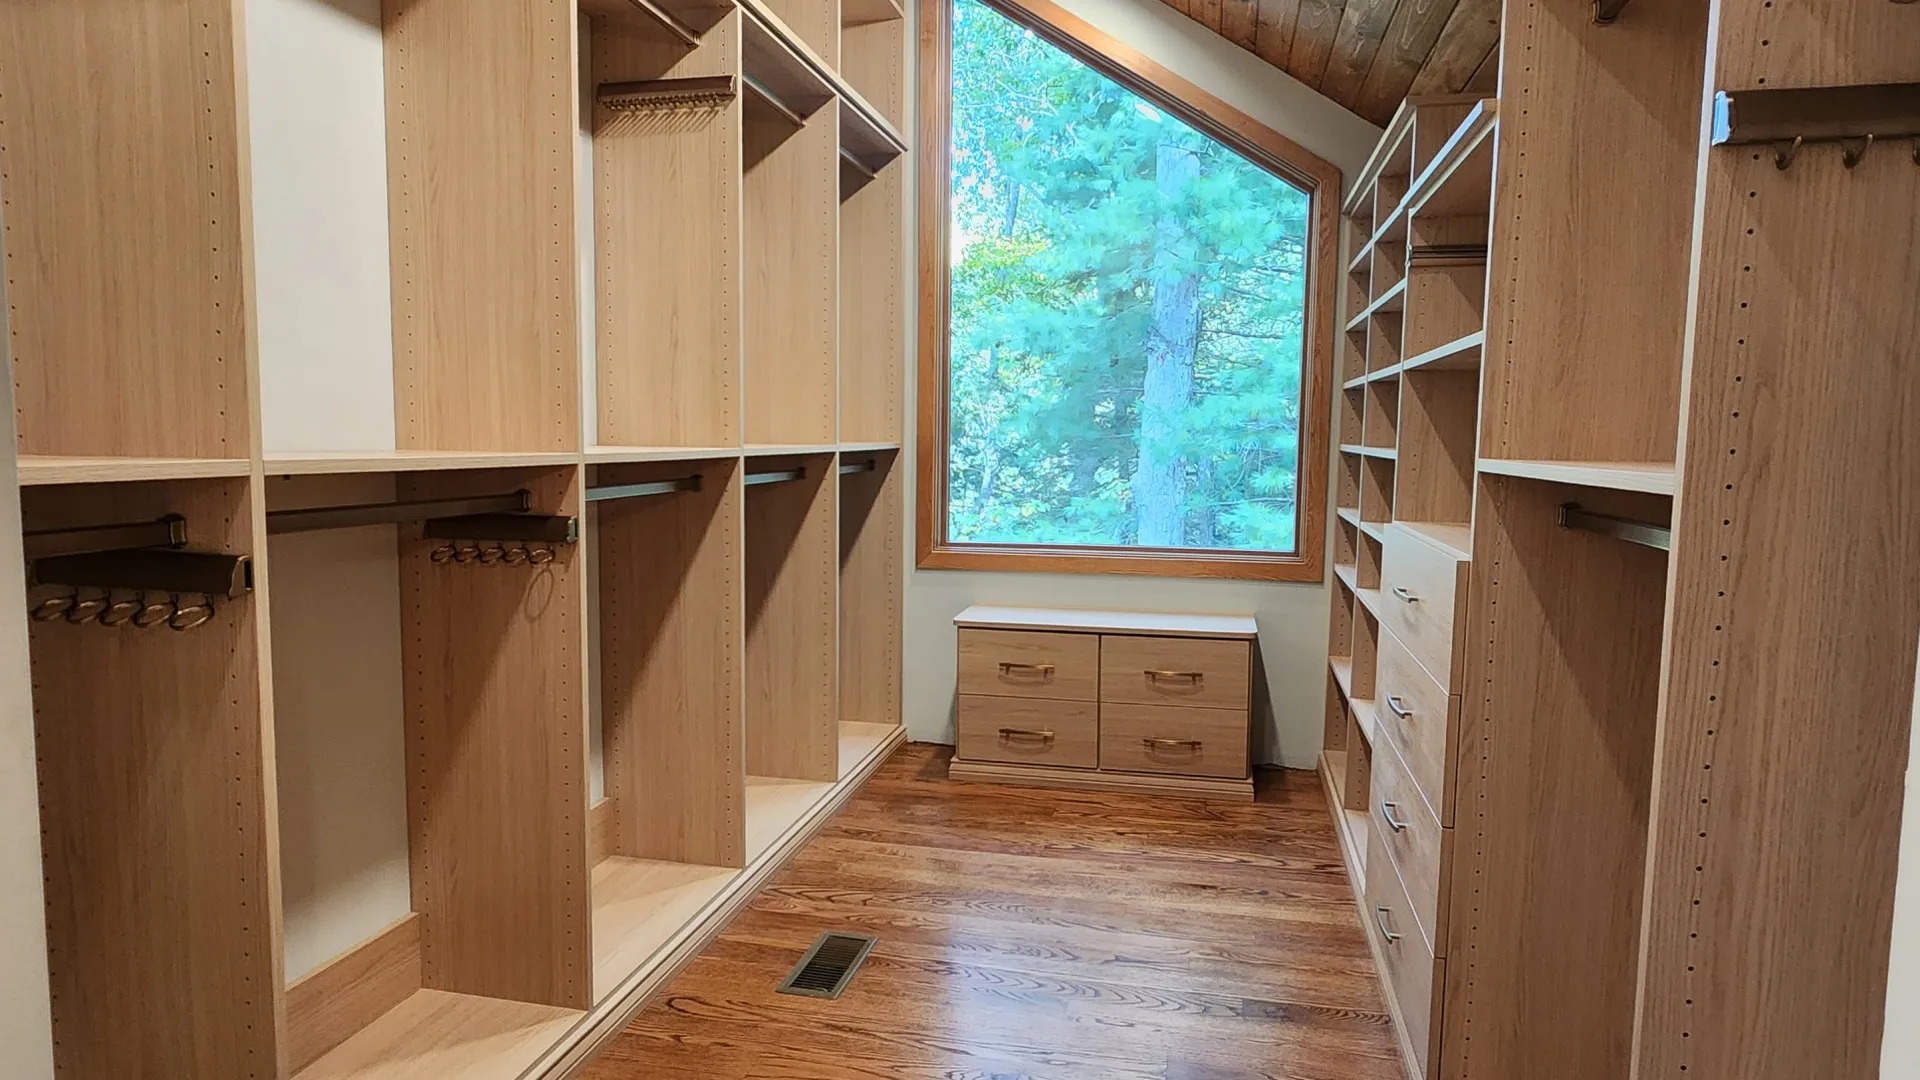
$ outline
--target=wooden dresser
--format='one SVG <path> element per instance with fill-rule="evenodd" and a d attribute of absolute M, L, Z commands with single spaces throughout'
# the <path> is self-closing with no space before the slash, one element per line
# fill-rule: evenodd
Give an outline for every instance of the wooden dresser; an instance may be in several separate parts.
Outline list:
<path fill-rule="evenodd" d="M 1251 800 L 1250 723 L 1257 629 L 1252 617 L 973 606 L 958 615 L 957 747 L 950 774 L 955 778 L 1117 790 L 1131 790 Z"/>

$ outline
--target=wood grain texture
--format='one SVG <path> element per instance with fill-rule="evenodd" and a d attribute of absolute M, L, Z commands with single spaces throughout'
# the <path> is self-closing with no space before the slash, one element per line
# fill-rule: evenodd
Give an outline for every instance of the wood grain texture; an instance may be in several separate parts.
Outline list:
<path fill-rule="evenodd" d="M 1184 706 L 1240 710 L 1250 709 L 1252 678 L 1251 646 L 1246 641 L 1111 635 L 1102 635 L 1100 699 L 1104 702 Z"/>
<path fill-rule="evenodd" d="M 1451 828 L 1454 818 L 1455 757 L 1458 743 L 1460 697 L 1448 695 L 1391 631 L 1383 631 L 1378 642 L 1377 696 L 1379 741 L 1392 747 L 1440 823 Z M 1444 950 L 1444 943 L 1437 941 L 1433 944 Z"/>
<path fill-rule="evenodd" d="M 240 90 L 238 8 L 228 0 L 78 0 L 70 3 L 9 4 L 0 13 L 0 157 L 5 159 L 7 295 L 19 450 L 26 454 L 234 459 L 250 454 L 245 170 L 248 153 Z"/>
<path fill-rule="evenodd" d="M 1014 1075 L 1133 1078 L 1313 1075 L 1355 1080 L 1400 1080 L 1400 1065 L 1317 782 L 1305 774 L 1285 774 L 1266 786 L 1262 804 L 1246 806 L 947 782 L 944 750 L 917 746 L 898 755 L 705 952 L 582 1074 L 589 1080 L 688 1074 L 720 1080 L 753 1076 Z M 878 934 L 882 940 L 844 997 L 830 1002 L 774 995 L 773 986 L 821 929 Z"/>
<path fill-rule="evenodd" d="M 697 464 L 667 463 L 599 467 L 595 483 L 611 486 L 699 475 L 701 490 L 596 504 L 595 556 L 599 561 L 600 594 L 594 599 L 601 632 L 601 682 L 609 820 L 607 855 L 719 866 L 744 866 L 745 663 L 743 498 L 738 461 L 710 461 Z"/>
<path fill-rule="evenodd" d="M 742 346 L 742 105 L 737 98 L 718 107 L 633 113 L 592 105 L 596 276 L 596 429 L 599 442 L 618 445 L 732 446 L 741 444 Z M 687 50 L 653 24 L 598 19 L 591 37 L 591 78 L 596 83 L 733 74 L 740 70 L 740 16 L 730 14 L 704 35 L 698 48 Z"/>
<path fill-rule="evenodd" d="M 1337 36 L 1343 24 L 1345 0 L 1299 0 L 1292 48 L 1284 70 L 1307 86 L 1318 87 L 1327 70 Z"/>
<path fill-rule="evenodd" d="M 653 861 L 614 856 L 595 864 L 593 874 L 594 1001 L 604 1000 L 717 897 L 737 875 L 737 871 L 720 867 Z"/>
<path fill-rule="evenodd" d="M 745 304 L 746 440 L 761 443 L 832 444 L 837 440 L 837 345 L 839 260 L 838 237 L 838 103 L 829 102 L 796 132 L 783 120 L 750 112 L 744 120 L 745 204 L 744 243 L 752 253 L 743 285 Z"/>
<path fill-rule="evenodd" d="M 1091 769 L 1100 765 L 1101 708 L 1096 702 L 1010 697 L 995 697 L 963 693 L 956 697 L 956 757 L 963 761 L 1039 765 L 1061 768 Z"/>
<path fill-rule="evenodd" d="M 276 1015 L 283 979 L 277 916 L 273 757 L 259 664 L 256 596 L 222 603 L 214 620 L 188 633 L 50 622 L 29 624 L 55 1062 L 60 1077 L 202 1075 L 268 1080 L 277 1075 Z M 253 549 L 249 481 L 217 480 L 30 488 L 22 492 L 22 518 L 27 530 L 80 527 L 180 513 L 189 517 L 198 550 L 246 553 Z M 29 601 L 59 589 L 31 590 Z"/>
<path fill-rule="evenodd" d="M 1911 419 L 1920 402 L 1920 318 L 1911 299 L 1920 276 L 1920 232 L 1907 208 L 1920 203 L 1920 175 L 1905 145 L 1845 170 L 1835 147 L 1810 147 L 1783 173 L 1767 147 L 1712 148 L 1704 157 L 1656 777 L 1635 1061 L 1636 1076 L 1734 1075 L 1770 1080 L 1803 1074 L 1857 1080 L 1880 1076 L 1883 1025 L 1908 1020 L 1884 1005 L 1920 608 L 1920 449 Z M 1777 12 L 1716 5 L 1717 66 L 1709 87 L 1920 79 L 1920 9 L 1822 2 Z"/>
<path fill-rule="evenodd" d="M 1090 634 L 960 628 L 958 635 L 956 678 L 959 692 L 963 694 L 1087 701 L 1098 701 L 1100 637 Z"/>
<path fill-rule="evenodd" d="M 1445 946 L 1439 930 L 1447 925 L 1453 830 L 1443 828 L 1411 779 L 1407 768 L 1392 744 L 1383 740 L 1373 747 L 1369 780 L 1372 835 L 1388 856 L 1402 883 L 1416 930 L 1429 954 L 1445 955 Z"/>
<path fill-rule="evenodd" d="M 1496 189 L 1488 294 L 1480 452 L 1485 457 L 1590 461 L 1671 461 L 1675 445 L 1695 171 L 1699 151 L 1706 6 L 1686 3 L 1648 4 L 1612 27 L 1594 25 L 1587 0 L 1517 0 L 1507 11 L 1505 100 L 1529 102 L 1524 111 L 1504 109 L 1497 133 Z M 1641 192 L 1631 217 L 1615 213 L 1618 191 Z"/>
<path fill-rule="evenodd" d="M 584 1009 L 591 994 L 590 909 L 586 838 L 584 585 L 578 546 L 562 546 L 545 566 L 432 563 L 430 542 L 414 526 L 401 534 L 401 575 L 413 902 L 422 919 L 423 980 L 429 989 Z M 525 487 L 537 512 L 580 514 L 579 469 L 424 474 L 402 477 L 398 484 L 400 498 L 440 498 Z"/>
<path fill-rule="evenodd" d="M 1659 551 L 1557 526 L 1556 507 L 1575 497 L 1596 511 L 1663 521 L 1665 500 L 1651 496 L 1581 490 L 1518 479 L 1482 477 L 1476 512 L 1461 720 L 1452 882 L 1442 1046 L 1446 1077 L 1553 1076 L 1567 1080 L 1614 1080 L 1628 1073 L 1667 563 Z"/>
<path fill-rule="evenodd" d="M 766 9 L 773 13 L 790 31 L 833 69 L 840 68 L 841 21 L 839 0 L 763 0 Z"/>
<path fill-rule="evenodd" d="M 1389 115 L 1410 92 L 1415 80 L 1429 63 L 1442 34 L 1462 0 L 1399 0 L 1362 82 L 1343 104 L 1363 117 Z M 1442 88 L 1443 93 L 1459 89 L 1458 85 Z"/>
<path fill-rule="evenodd" d="M 419 915 L 411 912 L 373 938 L 289 986 L 286 992 L 286 1047 L 290 1070 L 296 1074 L 422 989 Z"/>
<path fill-rule="evenodd" d="M 1415 1066 L 1414 1078 L 1442 1076 L 1439 1060 L 1443 999 L 1439 991 L 1444 982 L 1445 960 L 1437 960 L 1417 924 L 1409 894 L 1393 860 L 1377 816 L 1370 825 L 1363 919 L 1375 919 L 1374 937 L 1383 981 L 1387 984 L 1396 1015 Z"/>
<path fill-rule="evenodd" d="M 1357 99 L 1401 0 L 1346 0 L 1325 71 L 1317 86 L 1323 95 L 1344 106 Z M 1409 4 L 1420 0 L 1407 0 Z"/>
<path fill-rule="evenodd" d="M 907 49 L 906 24 L 903 19 L 844 26 L 841 31 L 840 76 L 898 131 L 905 131 L 905 110 Z M 905 168 L 893 172 L 904 175 Z"/>
<path fill-rule="evenodd" d="M 840 206 L 839 361 L 839 428 L 841 441 L 898 443 L 903 436 L 906 394 L 903 195 L 907 172 L 904 165 L 894 165 L 850 193 L 844 192 Z"/>
<path fill-rule="evenodd" d="M 1468 89 L 1481 66 L 1490 54 L 1496 53 L 1499 40 L 1502 6 L 1500 0 L 1458 0 L 1433 47 L 1408 89 L 1409 95 L 1446 94 Z"/>
<path fill-rule="evenodd" d="M 838 778 L 838 571 L 839 481 L 833 455 L 755 460 L 754 468 L 778 471 L 799 467 L 806 473 L 800 480 L 750 487 L 745 495 L 746 733 L 746 771 L 749 775 L 829 782 Z"/>
<path fill-rule="evenodd" d="M 579 345 L 576 249 L 577 15 L 574 0 L 384 0 L 397 434 L 401 448 L 441 450 L 577 450 L 580 445 Z"/>
<path fill-rule="evenodd" d="M 1339 171 L 1332 164 L 1049 0 L 989 0 L 995 7 L 1081 60 L 1188 121 L 1309 194 L 1312 204 L 1302 409 L 1299 550 L 1286 554 L 1238 554 L 1210 551 L 1112 549 L 954 544 L 947 540 L 944 500 L 920 499 L 917 523 L 918 565 L 924 568 L 1112 574 L 1279 581 L 1324 581 L 1326 418 L 1330 417 L 1336 292 L 1338 287 Z M 949 139 L 949 12 L 928 0 L 919 13 L 921 138 L 919 312 L 918 491 L 945 490 L 949 274 L 946 245 L 948 162 L 943 148 Z"/>
<path fill-rule="evenodd" d="M 1256 55 L 1276 67 L 1284 69 L 1290 55 L 1295 37 L 1295 27 L 1301 0 L 1257 0 L 1255 39 L 1251 46 Z"/>
<path fill-rule="evenodd" d="M 464 1080 L 514 1080 L 547 1046 L 560 1037 L 581 1017 L 581 1012 L 554 1007 L 428 990 L 421 990 L 341 1046 L 297 1074 L 294 1080 L 441 1080 L 456 1076 Z"/>
<path fill-rule="evenodd" d="M 1411 521 L 1467 522 L 1471 517 L 1478 412 L 1479 371 L 1412 371 L 1401 378 L 1398 464 L 1396 470 L 1395 508 L 1397 517 Z"/>
<path fill-rule="evenodd" d="M 897 724 L 902 718 L 904 583 L 904 470 L 897 451 L 875 455 L 876 469 L 840 478 L 840 563 L 839 720 Z"/>
<path fill-rule="evenodd" d="M 1255 794 L 1252 780 L 1153 773 L 1112 772 L 1022 764 L 1018 765 L 954 760 L 948 772 L 952 780 L 1070 790 L 1120 793 L 1146 797 L 1163 797 L 1251 802 Z"/>
<path fill-rule="evenodd" d="M 1143 705 L 1103 702 L 1100 708 L 1100 769 L 1111 771 L 1243 779 L 1248 776 L 1249 715 L 1245 710 L 1165 705 Z"/>

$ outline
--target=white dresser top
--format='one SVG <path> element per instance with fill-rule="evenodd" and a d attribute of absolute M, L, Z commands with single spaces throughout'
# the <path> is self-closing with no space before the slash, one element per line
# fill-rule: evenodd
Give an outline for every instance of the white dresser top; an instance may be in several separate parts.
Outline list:
<path fill-rule="evenodd" d="M 1252 616 L 1137 612 L 973 605 L 961 612 L 953 621 L 958 627 L 1045 631 L 1103 633 L 1215 638 L 1254 639 L 1257 635 L 1257 622 Z"/>

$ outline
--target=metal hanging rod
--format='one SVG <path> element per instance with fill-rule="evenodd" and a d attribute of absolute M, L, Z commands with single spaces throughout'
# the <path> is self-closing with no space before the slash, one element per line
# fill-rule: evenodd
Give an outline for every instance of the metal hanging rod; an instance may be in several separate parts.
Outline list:
<path fill-rule="evenodd" d="M 870 166 L 850 150 L 844 146 L 839 149 L 839 155 L 843 164 L 852 169 L 861 176 L 868 180 L 877 178 L 877 169 Z"/>
<path fill-rule="evenodd" d="M 1669 527 L 1585 510 L 1576 503 L 1566 503 L 1559 508 L 1559 523 L 1561 527 L 1591 532 L 1664 551 L 1671 551 L 1671 531 Z"/>
<path fill-rule="evenodd" d="M 1842 163 L 1848 168 L 1856 167 L 1876 142 L 1913 138 L 1913 162 L 1920 166 L 1920 83 L 1718 91 L 1714 98 L 1711 122 L 1712 145 L 1775 144 L 1775 165 L 1785 171 L 1806 143 L 1843 143 Z"/>
<path fill-rule="evenodd" d="M 766 104 L 795 128 L 804 127 L 807 118 L 782 100 L 763 84 L 749 75 L 742 75 L 741 80 L 747 90 Z"/>
<path fill-rule="evenodd" d="M 155 521 L 119 523 L 70 529 L 28 531 L 23 534 L 24 555 L 29 559 L 127 549 L 150 548 L 180 548 L 187 543 L 186 519 L 179 515 L 169 515 Z"/>
<path fill-rule="evenodd" d="M 805 469 L 796 467 L 788 470 L 753 473 L 746 474 L 743 481 L 745 486 L 755 486 L 795 481 L 803 479 L 805 475 Z"/>
<path fill-rule="evenodd" d="M 870 459 L 865 461 L 841 464 L 839 468 L 839 475 L 846 476 L 866 472 L 871 472 L 877 470 L 877 460 Z"/>
<path fill-rule="evenodd" d="M 523 514 L 531 509 L 531 492 L 521 490 L 506 494 L 445 499 L 404 501 L 271 511 L 266 516 L 269 535 L 404 523 L 441 518 L 493 514 Z"/>
<path fill-rule="evenodd" d="M 677 492 L 701 490 L 701 476 L 695 475 L 671 480 L 587 488 L 585 495 L 587 503 L 655 496 Z"/>
<path fill-rule="evenodd" d="M 1414 263 L 1451 262 L 1485 262 L 1488 252 L 1487 244 L 1416 245 L 1408 250 L 1408 261 Z"/>
<path fill-rule="evenodd" d="M 680 108 L 716 108 L 733 100 L 738 95 L 736 76 L 720 75 L 669 79 L 606 83 L 597 86 L 596 99 L 603 107 L 620 112 L 636 112 Z"/>

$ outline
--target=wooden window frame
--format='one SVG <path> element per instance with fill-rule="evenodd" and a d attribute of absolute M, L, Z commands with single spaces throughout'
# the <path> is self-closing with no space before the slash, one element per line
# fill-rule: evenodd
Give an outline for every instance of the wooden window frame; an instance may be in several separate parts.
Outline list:
<path fill-rule="evenodd" d="M 950 273 L 948 241 L 950 184 L 951 0 L 919 0 L 918 353 L 916 548 L 919 568 L 936 569 L 1142 575 L 1297 582 L 1324 581 L 1338 247 L 1339 169 L 1303 147 L 1048 0 L 982 0 L 991 7 L 1036 32 L 1056 46 L 1303 190 L 1310 199 L 1311 240 L 1309 244 L 1302 413 L 1297 480 L 1299 515 L 1295 553 L 1162 548 L 956 543 L 947 540 Z"/>

